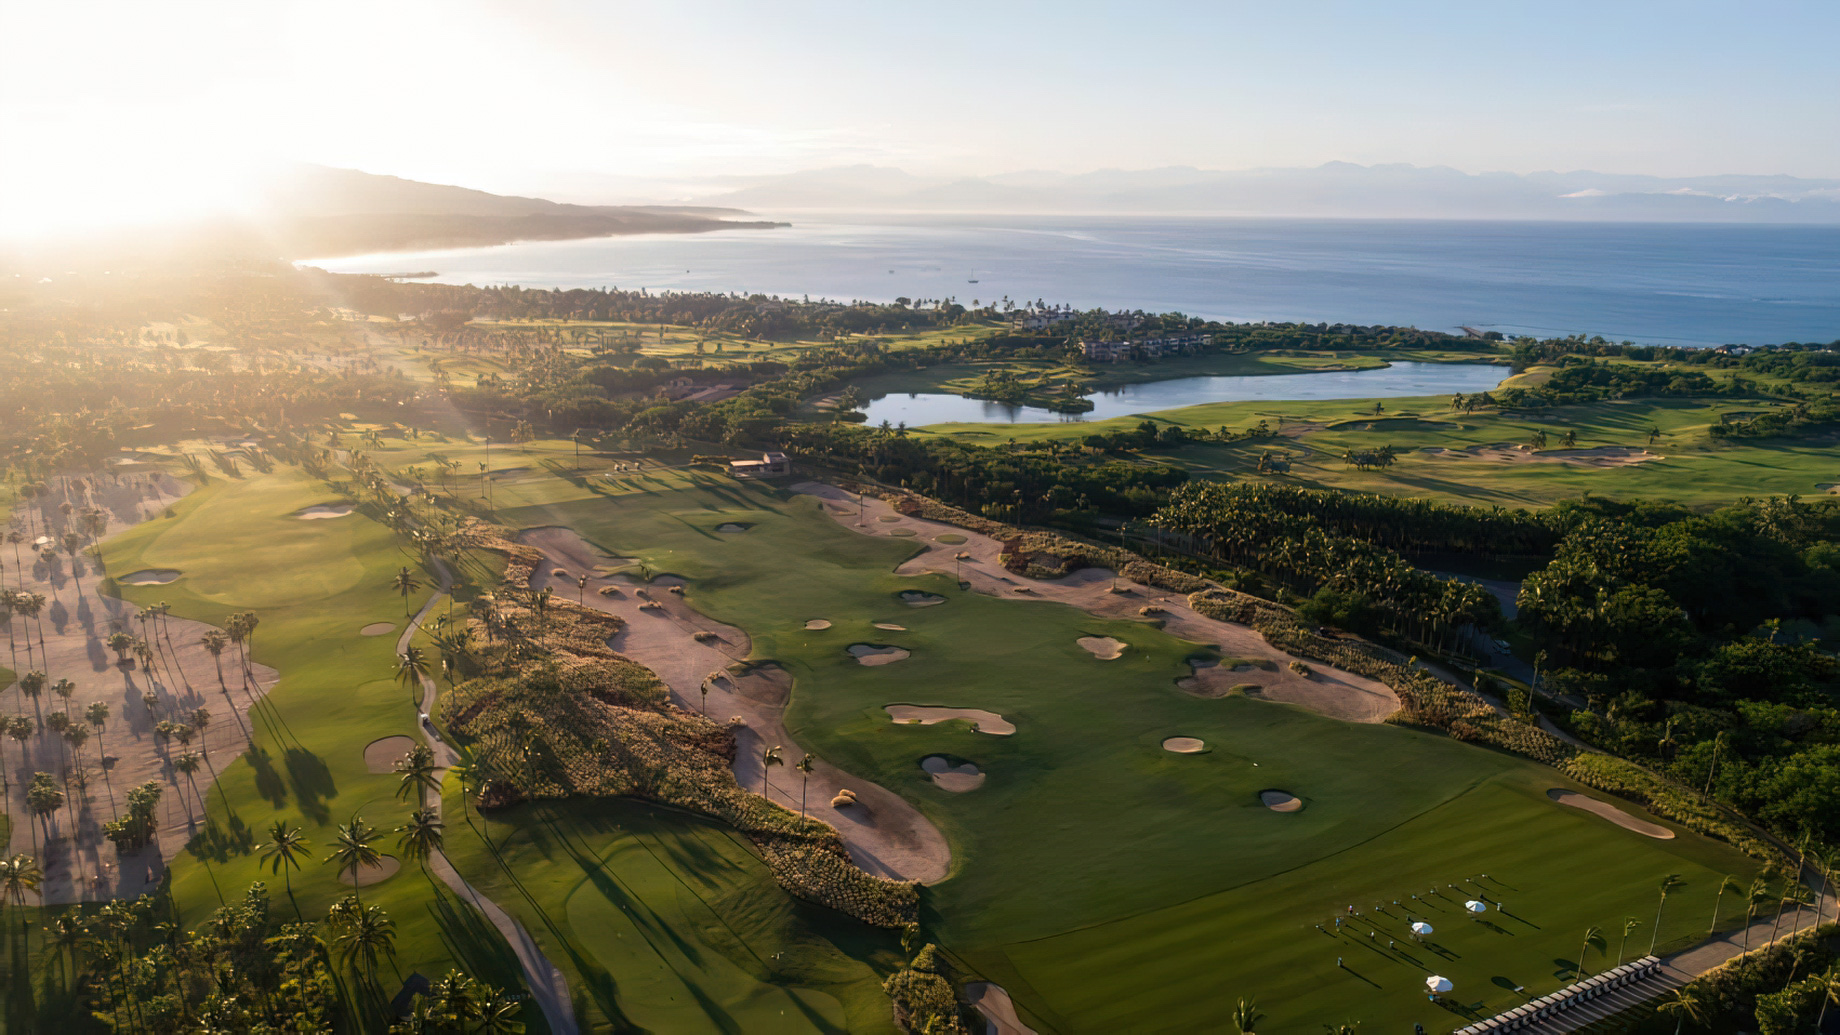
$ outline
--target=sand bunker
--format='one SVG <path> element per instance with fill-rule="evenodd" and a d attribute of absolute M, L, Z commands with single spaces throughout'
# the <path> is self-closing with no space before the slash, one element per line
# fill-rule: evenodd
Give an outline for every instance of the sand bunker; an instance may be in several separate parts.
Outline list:
<path fill-rule="evenodd" d="M 829 620 L 821 619 L 811 619 L 806 622 L 804 628 L 808 630 L 817 631 L 825 630 L 831 628 L 832 624 Z"/>
<path fill-rule="evenodd" d="M 173 569 L 147 569 L 122 576 L 116 580 L 120 584 L 133 586 L 162 585 L 172 583 L 182 576 L 183 572 Z"/>
<path fill-rule="evenodd" d="M 878 622 L 879 623 L 873 623 L 873 627 L 880 630 L 891 631 L 906 631 L 906 627 L 898 624 Z"/>
<path fill-rule="evenodd" d="M 898 595 L 901 601 L 911 607 L 925 607 L 943 604 L 945 600 L 944 596 L 918 591 L 911 590 L 907 591 L 901 591 Z"/>
<path fill-rule="evenodd" d="M 745 532 L 753 526 L 747 524 L 733 523 L 731 522 L 718 525 L 715 530 L 719 533 L 727 533 L 729 534 Z"/>
<path fill-rule="evenodd" d="M 1550 799 L 1559 804 L 1587 811 L 1606 819 L 1625 829 L 1656 839 L 1672 839 L 1677 835 L 1666 827 L 1639 819 L 1610 803 L 1571 791 L 1555 787 L 1547 792 Z"/>
<path fill-rule="evenodd" d="M 1627 466 L 1665 458 L 1640 447 L 1612 446 L 1577 449 L 1535 450 L 1524 444 L 1500 442 L 1458 449 L 1427 447 L 1418 451 L 1425 455 L 1442 459 L 1479 460 L 1502 463 L 1551 463 L 1602 468 Z"/>
<path fill-rule="evenodd" d="M 388 621 L 368 624 L 360 629 L 361 636 L 378 636 L 386 634 L 394 630 L 396 626 Z"/>
<path fill-rule="evenodd" d="M 1161 746 L 1166 751 L 1187 754 L 1202 753 L 1205 749 L 1205 742 L 1198 738 L 1188 737 L 1172 737 L 1164 740 Z"/>
<path fill-rule="evenodd" d="M 300 519 L 308 520 L 338 518 L 350 515 L 355 509 L 354 504 L 325 504 L 310 506 L 296 512 L 294 516 Z"/>
<path fill-rule="evenodd" d="M 400 862 L 394 856 L 381 856 L 377 864 L 370 866 L 361 866 L 357 868 L 355 885 L 359 887 L 367 887 L 381 882 L 396 874 L 400 868 Z M 354 872 L 349 869 L 340 869 L 338 876 L 340 882 L 349 886 L 354 884 Z"/>
<path fill-rule="evenodd" d="M 851 644 L 846 650 L 861 664 L 867 666 L 877 666 L 890 664 L 911 657 L 911 652 L 905 649 L 893 646 L 865 644 Z"/>
<path fill-rule="evenodd" d="M 409 736 L 390 736 L 373 741 L 364 748 L 364 758 L 368 772 L 375 774 L 386 774 L 394 772 L 394 764 L 404 757 L 415 745 L 415 741 Z"/>
<path fill-rule="evenodd" d="M 1122 656 L 1126 646 L 1124 642 L 1111 637 L 1093 636 L 1085 636 L 1077 639 L 1077 644 L 1101 660 L 1114 660 Z"/>
<path fill-rule="evenodd" d="M 1300 811 L 1303 806 L 1302 801 L 1288 792 L 1274 789 L 1259 791 L 1259 797 L 1262 803 L 1272 811 L 1287 813 Z"/>
<path fill-rule="evenodd" d="M 997 713 L 976 709 L 903 705 L 889 705 L 884 708 L 896 723 L 928 725 L 955 719 L 971 720 L 977 732 L 1000 736 L 1007 736 L 1015 733 L 1016 727 Z"/>
<path fill-rule="evenodd" d="M 977 789 L 987 778 L 976 766 L 968 762 L 955 765 L 943 756 L 933 755 L 923 759 L 921 763 L 923 769 L 929 774 L 936 785 L 949 792 L 962 793 Z"/>

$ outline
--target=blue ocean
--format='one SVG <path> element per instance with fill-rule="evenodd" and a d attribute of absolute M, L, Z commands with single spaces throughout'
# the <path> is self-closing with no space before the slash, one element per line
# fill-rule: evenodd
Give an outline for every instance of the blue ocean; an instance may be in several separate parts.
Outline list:
<path fill-rule="evenodd" d="M 758 293 L 795 298 L 1013 300 L 1186 313 L 1216 319 L 1399 324 L 1452 332 L 1464 327 L 1546 337 L 1580 333 L 1655 344 L 1704 345 L 1840 340 L 1840 228 L 1754 225 L 1020 216 L 949 217 L 825 215 L 777 229 L 517 243 L 495 247 L 312 260 L 309 264 L 340 272 L 395 273 L 434 271 L 439 282 Z"/>

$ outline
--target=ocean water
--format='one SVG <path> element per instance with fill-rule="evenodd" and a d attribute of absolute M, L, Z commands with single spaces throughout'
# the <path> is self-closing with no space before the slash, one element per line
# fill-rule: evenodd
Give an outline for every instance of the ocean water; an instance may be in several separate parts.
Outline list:
<path fill-rule="evenodd" d="M 1380 369 L 1267 375 L 1224 375 L 1187 377 L 1134 384 L 1086 395 L 1095 408 L 1083 414 L 1064 414 L 1038 407 L 1020 406 L 941 393 L 894 393 L 873 398 L 864 409 L 868 422 L 920 426 L 951 422 L 1006 423 L 1041 423 L 1098 420 L 1215 402 L 1269 400 L 1364 399 L 1476 393 L 1493 389 L 1510 372 L 1506 366 L 1472 363 L 1432 363 L 1401 361 Z"/>
<path fill-rule="evenodd" d="M 1463 326 L 1544 337 L 1581 333 L 1646 343 L 1700 345 L 1840 340 L 1840 228 L 1749 225 L 1099 217 L 915 217 L 826 215 L 778 229 L 517 243 L 495 247 L 312 260 L 309 264 L 340 272 L 389 273 L 436 271 L 439 282 L 758 293 L 794 298 L 1013 300 L 1180 312 L 1216 319 L 1399 324 L 1452 332 Z"/>

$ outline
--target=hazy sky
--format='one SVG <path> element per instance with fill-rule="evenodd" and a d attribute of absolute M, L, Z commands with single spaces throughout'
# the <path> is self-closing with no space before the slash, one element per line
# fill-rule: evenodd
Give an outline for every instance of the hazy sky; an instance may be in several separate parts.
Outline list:
<path fill-rule="evenodd" d="M 0 4 L 0 178 L 48 197 L 114 191 L 128 208 L 154 195 L 210 200 L 217 173 L 252 158 L 287 157 L 504 190 L 534 189 L 575 173 L 657 177 L 782 171 L 851 161 L 890 164 L 929 174 L 1189 164 L 1220 169 L 1328 162 L 1446 164 L 1470 171 L 1568 169 L 1675 174 L 1734 172 L 1840 176 L 1840 78 L 1833 73 L 1840 3 L 1437 2 L 1057 3 L 698 2 L 291 0 L 20 3 Z"/>

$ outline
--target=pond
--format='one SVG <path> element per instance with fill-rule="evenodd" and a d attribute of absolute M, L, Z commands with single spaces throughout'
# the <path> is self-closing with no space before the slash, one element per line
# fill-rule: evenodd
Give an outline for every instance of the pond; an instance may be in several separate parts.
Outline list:
<path fill-rule="evenodd" d="M 1273 401 L 1380 398 L 1470 394 L 1494 389 L 1509 372 L 1505 366 L 1476 363 L 1439 363 L 1399 361 L 1378 369 L 1269 375 L 1195 376 L 1130 385 L 1086 395 L 1095 408 L 1083 414 L 1062 414 L 1039 407 L 1014 405 L 941 393 L 902 393 L 876 397 L 864 408 L 871 426 L 886 422 L 916 426 L 946 423 L 1045 423 L 1104 419 L 1210 403 L 1268 400 Z"/>

